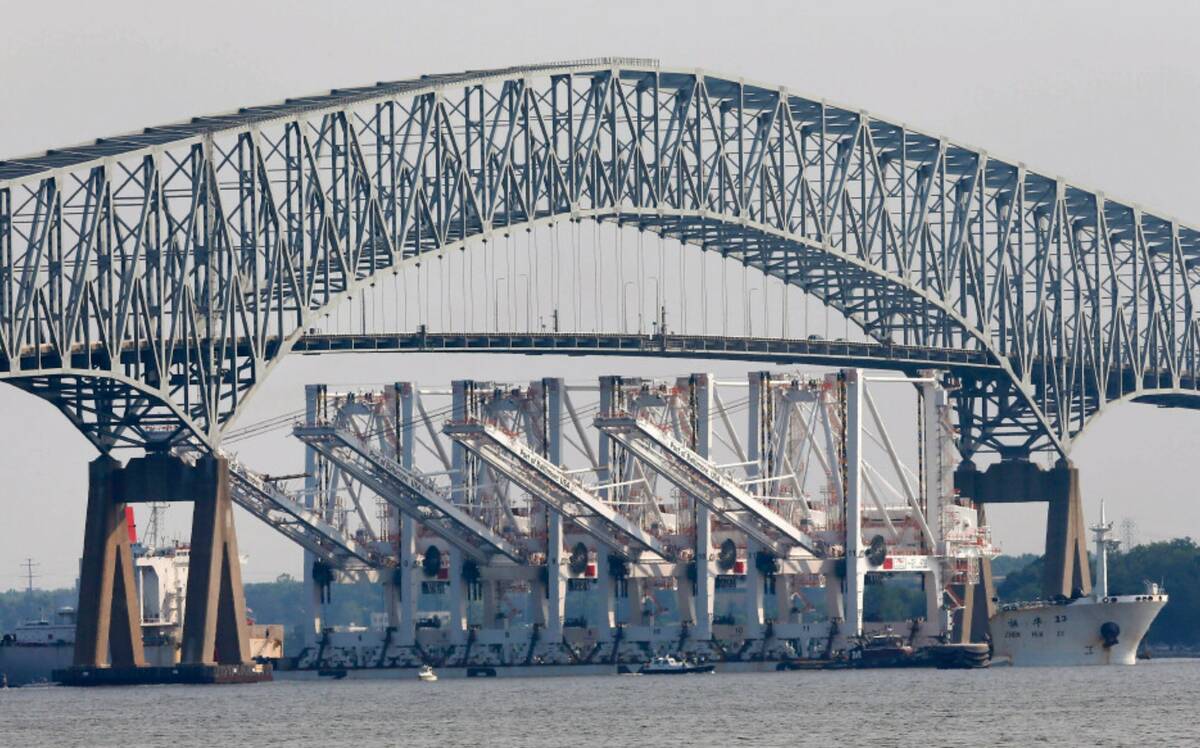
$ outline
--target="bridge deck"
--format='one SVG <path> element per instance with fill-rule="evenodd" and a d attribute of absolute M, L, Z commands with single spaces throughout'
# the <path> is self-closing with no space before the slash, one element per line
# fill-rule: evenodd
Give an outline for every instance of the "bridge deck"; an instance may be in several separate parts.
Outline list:
<path fill-rule="evenodd" d="M 715 358 L 783 363 L 803 362 L 818 365 L 911 370 L 930 367 L 955 369 L 990 370 L 999 368 L 987 352 L 844 340 L 767 338 L 707 335 L 546 332 L 440 333 L 419 331 L 414 333 L 352 334 L 307 333 L 295 344 L 294 351 L 311 354 L 369 352 L 500 352 L 533 355 L 616 355 L 697 358 Z"/>

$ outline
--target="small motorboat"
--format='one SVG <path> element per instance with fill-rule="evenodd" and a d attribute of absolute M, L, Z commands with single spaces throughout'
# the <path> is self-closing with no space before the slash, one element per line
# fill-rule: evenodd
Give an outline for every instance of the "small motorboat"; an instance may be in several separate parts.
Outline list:
<path fill-rule="evenodd" d="M 699 673 L 715 673 L 715 666 L 711 664 L 705 664 L 693 663 L 668 655 L 656 657 L 639 669 L 639 673 L 645 675 L 690 674 Z"/>
<path fill-rule="evenodd" d="M 437 682 L 438 677 L 430 665 L 423 665 L 419 670 L 417 674 L 418 679 L 425 682 Z"/>

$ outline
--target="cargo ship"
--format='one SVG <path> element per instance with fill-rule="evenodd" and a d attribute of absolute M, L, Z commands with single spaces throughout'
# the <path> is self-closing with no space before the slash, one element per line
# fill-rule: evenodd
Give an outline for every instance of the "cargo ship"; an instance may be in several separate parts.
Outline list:
<path fill-rule="evenodd" d="M 1097 579 L 1093 594 L 1072 599 L 1019 603 L 1003 606 L 990 621 L 989 628 L 994 650 L 993 663 L 1020 666 L 1135 665 L 1140 644 L 1151 624 L 1168 601 L 1168 596 L 1158 584 L 1147 582 L 1141 594 L 1109 595 L 1107 574 L 1107 552 L 1116 542 L 1108 539 L 1113 524 L 1106 522 L 1102 503 L 1100 523 L 1090 528 L 1095 535 Z"/>

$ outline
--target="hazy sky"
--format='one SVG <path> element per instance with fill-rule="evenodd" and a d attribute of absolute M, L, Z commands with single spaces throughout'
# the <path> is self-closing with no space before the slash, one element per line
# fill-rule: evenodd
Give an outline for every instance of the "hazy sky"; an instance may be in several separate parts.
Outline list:
<path fill-rule="evenodd" d="M 269 2 L 137 3 L 108 0 L 98 3 L 9 3 L 0 33 L 0 159 L 173 121 L 329 89 L 433 73 L 594 56 L 658 57 L 666 65 L 707 68 L 839 102 L 955 139 L 1200 225 L 1200 150 L 1194 146 L 1200 77 L 1194 51 L 1200 28 L 1197 4 L 1186 2 L 782 2 L 778 3 L 552 2 Z M 8 387 L 0 390 L 0 453 L 7 478 L 0 496 L 0 589 L 24 584 L 20 563 L 28 555 L 40 563 L 39 586 L 70 585 L 74 579 L 86 496 L 86 463 L 95 452 L 50 406 Z M 1113 518 L 1135 518 L 1142 541 L 1200 533 L 1200 515 L 1186 467 L 1197 452 L 1200 414 L 1129 405 L 1107 412 L 1076 448 L 1090 521 L 1103 497 Z M 299 407 L 306 381 L 394 381 L 402 378 L 441 383 L 479 365 L 480 358 L 383 356 L 366 359 L 296 357 L 279 368 L 242 422 Z M 746 366 L 572 361 L 491 357 L 484 360 L 496 379 L 622 371 L 682 372 L 706 368 L 741 377 Z M 251 557 L 245 578 L 259 580 L 300 571 L 300 551 L 269 529 L 240 513 L 241 550 Z M 1039 549 L 1045 520 L 1039 508 L 1029 505 L 993 513 L 996 538 L 1012 553 Z M 299 468 L 300 448 L 281 437 L 242 452 L 255 467 L 279 472 Z"/>

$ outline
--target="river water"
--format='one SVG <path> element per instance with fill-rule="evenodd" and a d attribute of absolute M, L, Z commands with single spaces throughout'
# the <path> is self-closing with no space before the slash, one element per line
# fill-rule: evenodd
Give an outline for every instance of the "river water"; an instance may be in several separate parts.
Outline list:
<path fill-rule="evenodd" d="M 1066 745 L 1095 746 L 1200 745 L 1200 660 L 1157 660 L 1132 667 L 991 669 L 971 671 L 895 670 L 658 676 L 607 676 L 550 678 L 444 679 L 431 685 L 412 680 L 353 680 L 222 686 L 182 686 L 81 689 L 53 688 L 0 690 L 0 746 L 18 748 L 73 746 L 167 747 L 202 746 L 631 746 L 992 746 Z"/>

